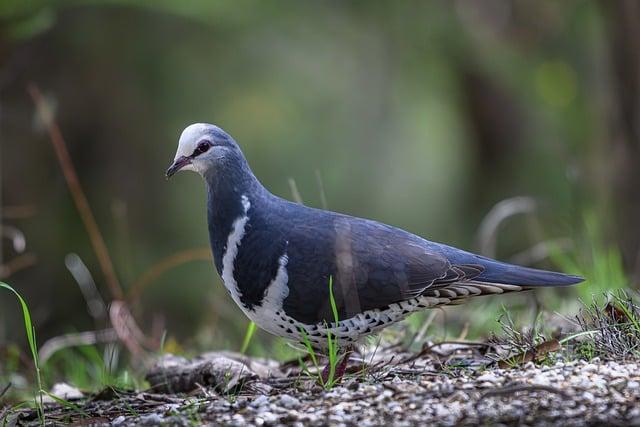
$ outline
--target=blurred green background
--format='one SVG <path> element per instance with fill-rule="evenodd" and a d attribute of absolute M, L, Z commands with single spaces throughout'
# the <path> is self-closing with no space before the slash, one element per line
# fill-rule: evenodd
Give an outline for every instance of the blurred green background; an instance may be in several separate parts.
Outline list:
<path fill-rule="evenodd" d="M 28 83 L 38 84 L 62 131 L 82 185 L 110 251 L 119 281 L 126 292 L 162 260 L 192 249 L 205 248 L 196 259 L 154 275 L 130 308 L 143 332 L 190 351 L 240 347 L 247 321 L 225 292 L 209 260 L 202 259 L 208 248 L 204 186 L 195 174 L 184 174 L 167 183 L 163 174 L 174 154 L 179 134 L 189 123 L 206 121 L 220 125 L 238 140 L 258 178 L 274 193 L 291 199 L 290 179 L 294 180 L 306 205 L 322 206 L 321 180 L 329 209 L 390 223 L 426 237 L 507 260 L 539 243 L 540 254 L 516 258 L 523 263 L 598 276 L 576 291 L 550 293 L 550 300 L 573 300 L 592 291 L 633 284 L 640 268 L 640 21 L 640 6 L 635 1 L 324 1 L 41 1 L 0 0 L 0 138 L 3 244 L 1 278 L 22 293 L 30 304 L 40 344 L 62 334 L 106 328 L 109 324 L 91 316 L 80 288 L 64 264 L 71 252 L 85 263 L 107 305 L 113 300 L 46 133 L 27 91 Z M 478 233 L 483 219 L 498 202 L 518 196 L 532 197 L 537 208 L 501 221 L 495 249 Z M 25 344 L 18 303 L 9 293 L 0 295 L 0 355 Z M 486 300 L 476 303 L 476 310 L 451 308 L 449 321 L 483 310 Z M 13 247 L 22 232 L 27 245 L 22 252 Z M 563 250 L 546 251 L 543 243 L 552 240 Z M 256 343 L 270 343 L 270 337 L 260 332 Z M 518 206 L 513 200 L 502 205 L 508 210 Z M 548 253 L 563 253 L 550 263 Z M 528 308 L 532 301 L 523 299 L 519 306 Z"/>

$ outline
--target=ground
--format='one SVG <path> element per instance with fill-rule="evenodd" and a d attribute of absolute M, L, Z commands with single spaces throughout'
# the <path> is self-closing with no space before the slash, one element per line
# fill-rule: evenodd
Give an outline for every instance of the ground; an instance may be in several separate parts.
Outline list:
<path fill-rule="evenodd" d="M 565 360 L 560 356 L 546 357 L 543 363 L 525 363 L 497 364 L 486 358 L 475 344 L 451 344 L 441 343 L 414 354 L 403 352 L 397 348 L 378 349 L 365 355 L 354 355 L 341 382 L 328 390 L 320 386 L 314 372 L 304 372 L 298 360 L 285 364 L 228 353 L 210 353 L 191 360 L 166 355 L 148 373 L 149 391 L 140 392 L 106 389 L 100 393 L 72 400 L 73 391 L 61 391 L 68 403 L 48 403 L 46 411 L 47 423 L 73 423 L 99 425 L 282 425 L 465 425 L 640 425 L 640 365 L 634 361 Z M 9 425 L 38 424 L 37 412 L 26 409 L 12 412 L 7 419 Z"/>

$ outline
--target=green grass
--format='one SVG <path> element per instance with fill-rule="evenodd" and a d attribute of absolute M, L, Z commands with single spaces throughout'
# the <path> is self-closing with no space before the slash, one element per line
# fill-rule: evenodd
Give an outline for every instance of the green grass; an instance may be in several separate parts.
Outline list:
<path fill-rule="evenodd" d="M 137 374 L 126 368 L 113 368 L 114 363 L 110 359 L 110 354 L 105 355 L 97 345 L 85 345 L 61 350 L 52 356 L 44 366 L 45 374 L 44 378 L 46 383 L 66 382 L 82 390 L 98 391 L 108 387 L 119 389 L 133 389 L 137 390 L 145 386 L 144 380 Z"/>
<path fill-rule="evenodd" d="M 36 382 L 37 386 L 37 391 L 35 392 L 34 401 L 37 409 L 38 417 L 43 426 L 45 423 L 45 418 L 43 400 L 43 391 L 36 339 L 35 333 L 35 329 L 33 326 L 29 309 L 25 301 L 19 293 L 13 288 L 4 282 L 0 282 L 0 288 L 3 288 L 13 293 L 17 298 L 21 306 L 24 322 L 24 326 L 35 369 Z"/>
<path fill-rule="evenodd" d="M 246 354 L 247 351 L 254 335 L 256 330 L 256 324 L 252 321 L 250 321 L 247 327 L 243 341 L 241 349 L 241 354 Z"/>
<path fill-rule="evenodd" d="M 594 214 L 586 212 L 583 219 L 583 230 L 580 236 L 574 239 L 577 247 L 570 253 L 564 253 L 556 247 L 550 247 L 550 260 L 566 273 L 578 275 L 584 277 L 586 282 L 575 287 L 579 296 L 586 301 L 590 300 L 594 295 L 602 296 L 611 291 L 628 288 L 630 283 L 624 269 L 621 252 L 618 248 L 608 243 L 604 227 L 596 218 Z"/>
<path fill-rule="evenodd" d="M 81 388 L 97 389 L 105 386 L 134 388 L 139 390 L 141 383 L 126 370 L 116 374 L 111 373 L 98 349 L 94 346 L 84 346 L 73 349 L 66 349 L 53 356 L 46 365 L 46 370 L 40 365 L 35 330 L 27 303 L 21 295 L 12 287 L 6 283 L 0 282 L 0 287 L 13 293 L 19 302 L 23 313 L 24 327 L 35 372 L 34 402 L 40 424 L 45 425 L 45 416 L 43 396 L 47 395 L 53 400 L 71 411 L 85 417 L 89 417 L 79 406 L 51 394 L 43 388 L 43 380 L 46 373 L 50 380 L 54 382 L 53 372 L 55 371 L 60 380 Z M 6 368 L 13 371 L 17 370 L 17 365 L 10 356 Z M 17 405 L 13 408 L 17 408 L 23 405 Z"/>
<path fill-rule="evenodd" d="M 325 322 L 325 327 L 327 330 L 327 352 L 324 356 L 327 358 L 329 371 L 326 380 L 323 378 L 322 371 L 319 366 L 317 355 L 304 329 L 300 328 L 303 343 L 316 371 L 316 376 L 319 383 L 325 390 L 329 390 L 335 386 L 340 379 L 336 377 L 336 370 L 339 360 L 339 353 L 340 349 L 338 343 L 337 337 L 330 332 L 329 325 Z M 336 327 L 339 323 L 339 319 L 337 307 L 333 291 L 333 280 L 331 275 L 329 278 L 329 296 L 332 313 Z M 300 357 L 299 362 L 304 372 L 311 376 L 311 374 Z"/>

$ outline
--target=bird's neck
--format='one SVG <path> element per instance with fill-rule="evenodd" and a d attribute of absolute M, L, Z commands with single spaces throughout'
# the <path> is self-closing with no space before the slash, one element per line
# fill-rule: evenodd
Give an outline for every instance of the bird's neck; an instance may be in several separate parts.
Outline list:
<path fill-rule="evenodd" d="M 246 165 L 241 167 L 220 168 L 204 176 L 207 185 L 208 199 L 208 225 L 210 241 L 215 263 L 218 273 L 222 274 L 222 261 L 230 235 L 233 231 L 235 221 L 249 215 L 249 210 L 255 212 L 259 207 L 262 201 L 269 195 L 268 191 L 264 188 Z"/>

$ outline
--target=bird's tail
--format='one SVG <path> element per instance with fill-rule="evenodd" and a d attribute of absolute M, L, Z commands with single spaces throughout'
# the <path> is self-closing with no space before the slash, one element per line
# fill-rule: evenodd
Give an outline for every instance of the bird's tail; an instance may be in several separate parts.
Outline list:
<path fill-rule="evenodd" d="M 477 257 L 481 260 L 480 265 L 484 266 L 484 271 L 472 280 L 479 282 L 515 285 L 528 288 L 541 287 L 558 287 L 574 285 L 584 281 L 583 277 L 561 273 L 524 267 L 497 261 L 481 257 Z"/>
<path fill-rule="evenodd" d="M 444 305 L 454 305 L 463 303 L 469 298 L 483 295 L 500 294 L 510 292 L 516 292 L 539 287 L 560 287 L 573 285 L 584 281 L 582 277 L 555 272 L 529 268 L 505 263 L 471 254 L 476 259 L 477 265 L 484 268 L 483 272 L 467 280 L 451 283 L 440 287 L 428 288 L 422 295 L 433 298 L 433 306 Z"/>
<path fill-rule="evenodd" d="M 583 277 L 561 273 L 524 267 L 499 261 L 464 251 L 445 245 L 439 244 L 438 249 L 444 253 L 452 264 L 469 264 L 481 266 L 483 270 L 479 275 L 473 277 L 473 281 L 487 284 L 496 283 L 494 284 L 515 285 L 524 288 L 547 287 L 558 287 L 574 285 L 584 281 Z"/>

